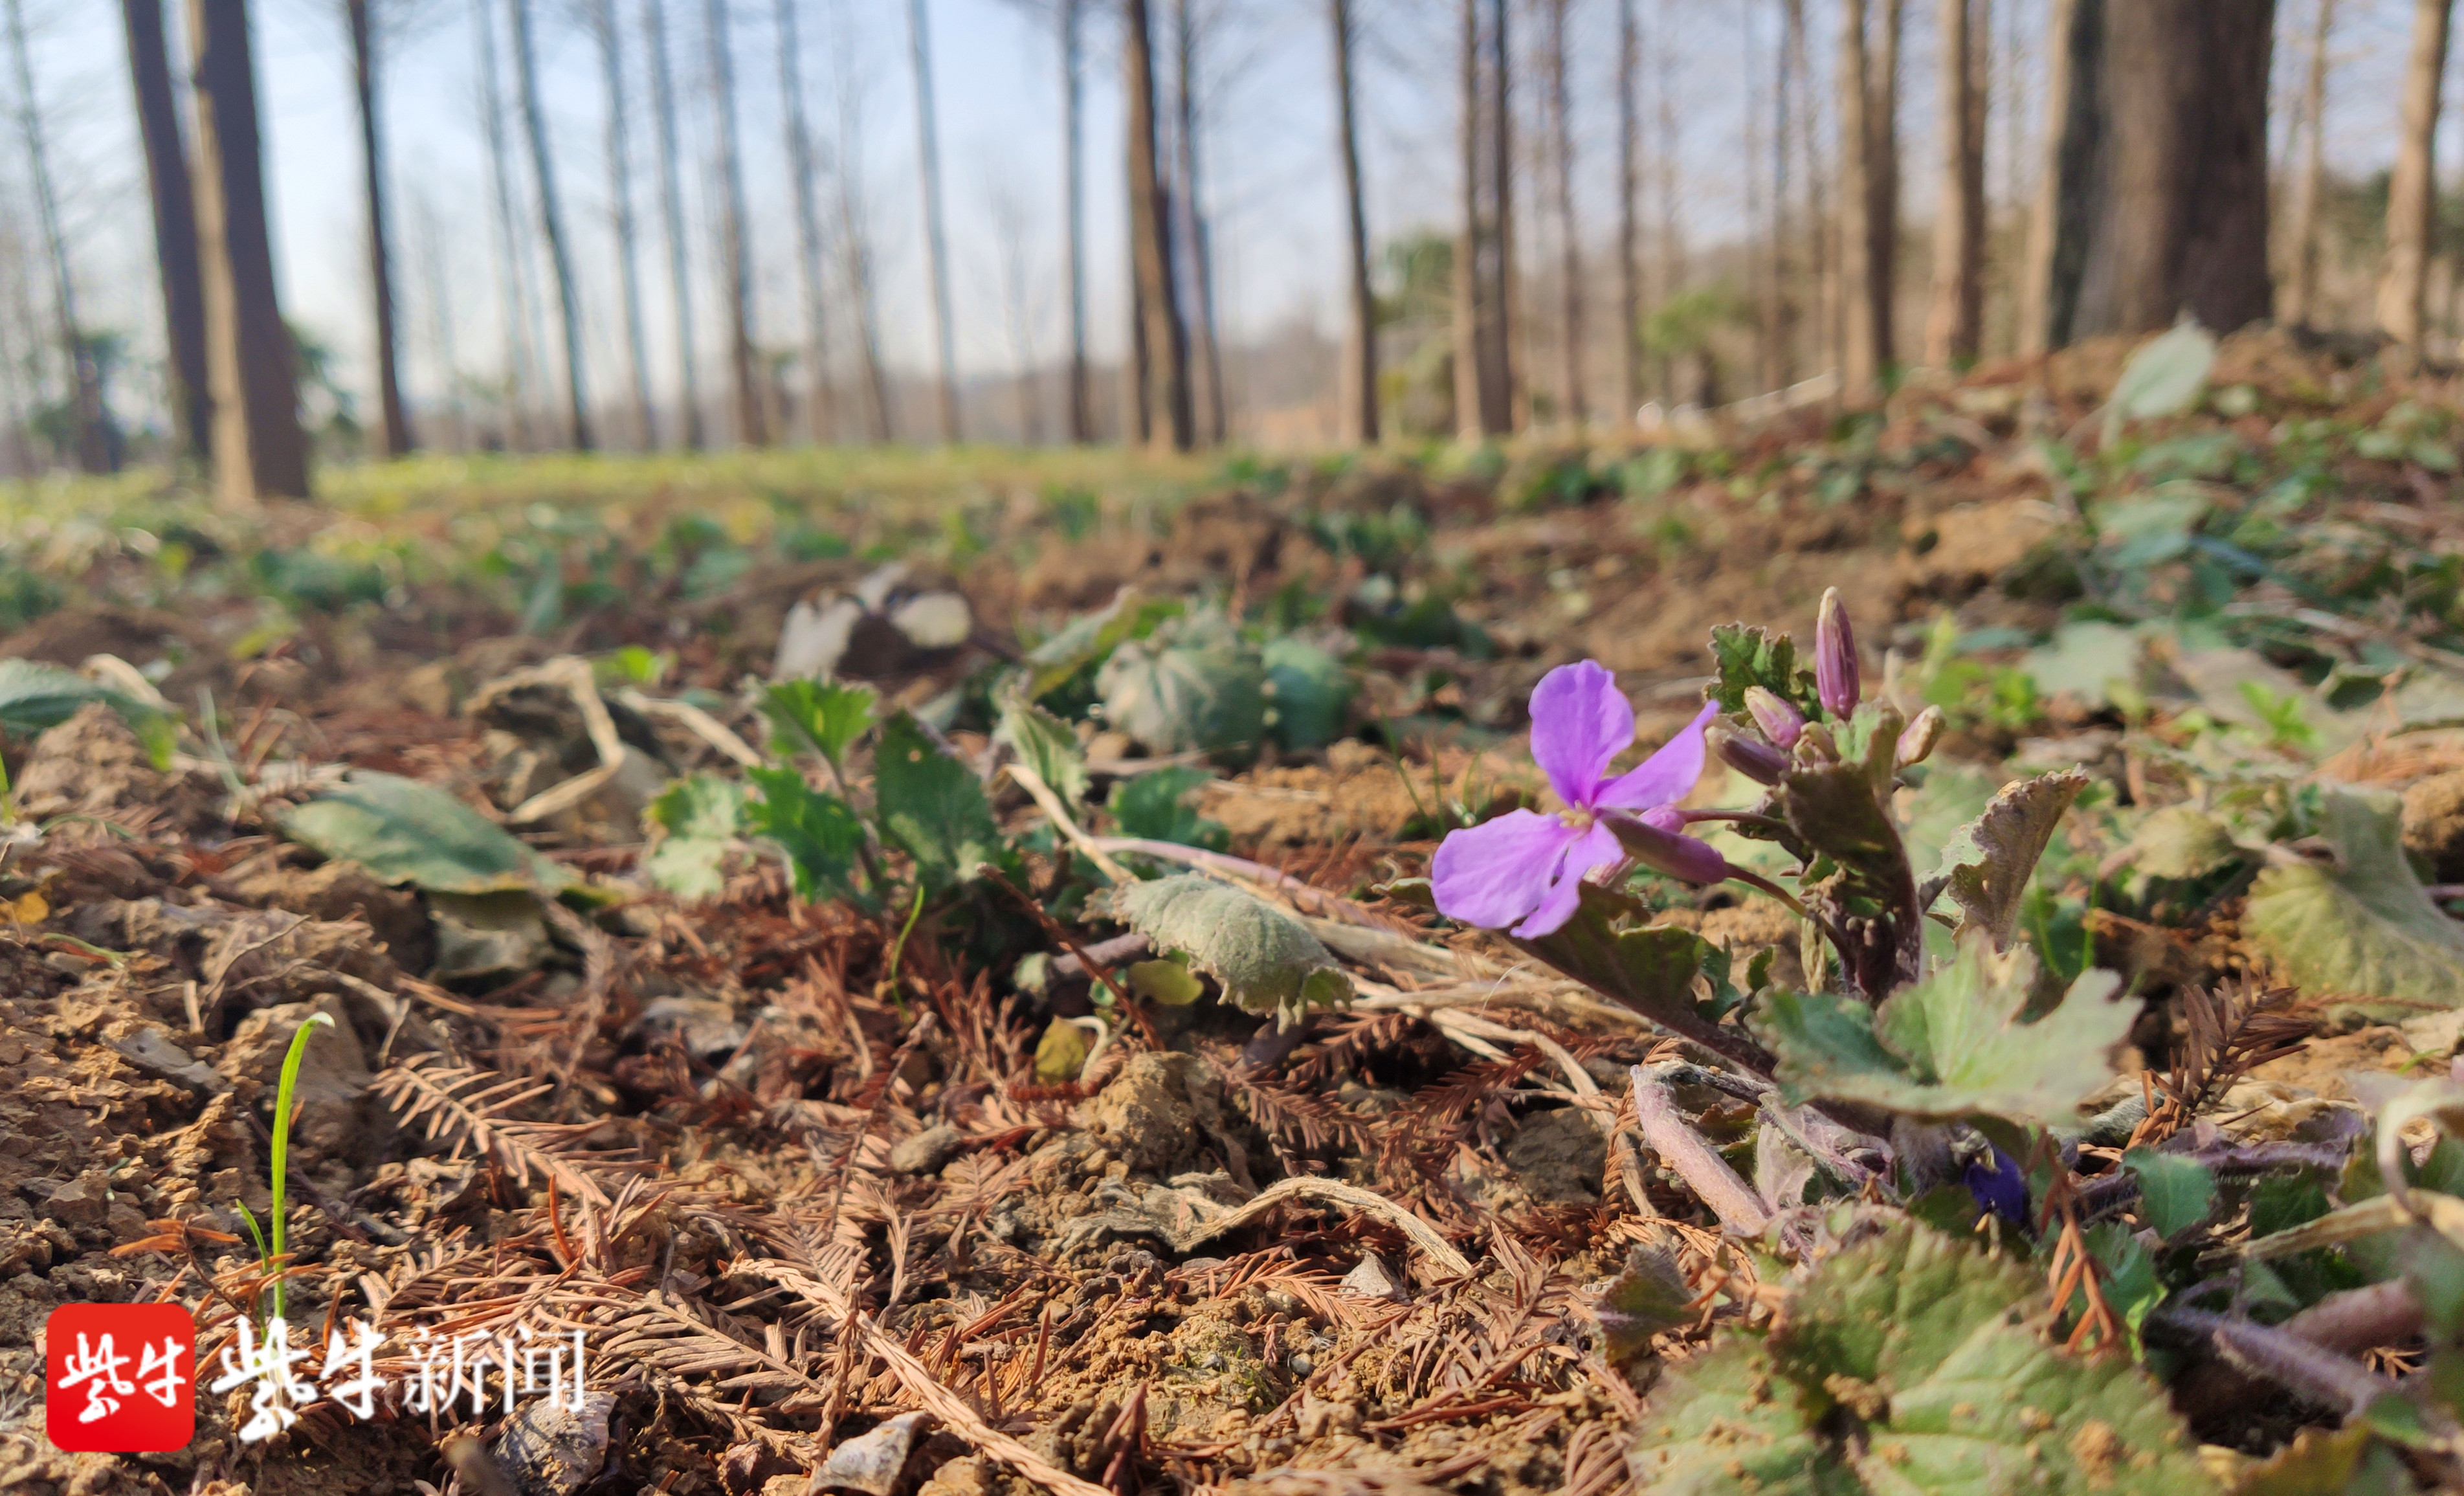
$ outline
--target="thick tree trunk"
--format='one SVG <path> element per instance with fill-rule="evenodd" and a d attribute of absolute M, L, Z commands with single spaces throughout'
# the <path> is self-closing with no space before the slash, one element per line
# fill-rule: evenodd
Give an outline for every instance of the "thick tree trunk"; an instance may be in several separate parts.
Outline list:
<path fill-rule="evenodd" d="M 1357 444 L 1375 444 L 1379 438 L 1378 383 L 1375 311 L 1370 275 L 1369 240 L 1355 111 L 1355 86 L 1353 61 L 1354 19 L 1351 0 L 1328 0 L 1333 45 L 1333 69 L 1348 217 L 1351 321 L 1339 395 L 1345 440 Z"/>
<path fill-rule="evenodd" d="M 2403 96 L 2398 153 L 2390 184 L 2387 224 L 2387 250 L 2377 291 L 2376 325 L 2402 346 L 2417 354 L 2424 336 L 2429 265 L 2435 226 L 2434 139 L 2439 119 L 2441 85 L 2448 52 L 2453 0 L 2415 0 L 2410 52 Z"/>
<path fill-rule="evenodd" d="M 1879 195 L 1872 176 L 1876 159 L 1868 117 L 1871 98 L 1866 52 L 1867 0 L 1842 0 L 1838 52 L 1838 139 L 1840 199 L 1841 382 L 1843 399 L 1854 405 L 1878 399 L 1880 378 L 1888 348 L 1886 299 L 1878 295 L 1881 270 L 1876 263 L 1874 214 Z"/>
<path fill-rule="evenodd" d="M 1582 374 L 1583 308 L 1579 228 L 1573 203 L 1573 141 L 1567 72 L 1566 0 L 1549 0 L 1549 109 L 1552 137 L 1551 150 L 1559 234 L 1562 326 L 1559 383 L 1562 417 L 1579 431 L 1587 418 Z"/>
<path fill-rule="evenodd" d="M 1505 103 L 1500 24 L 1504 11 L 1497 0 L 1463 0 L 1462 15 L 1462 84 L 1463 228 L 1455 266 L 1456 413 L 1461 438 L 1475 442 L 1511 432 L 1514 419 L 1512 367 L 1510 359 L 1507 231 L 1510 126 L 1501 121 Z"/>
<path fill-rule="evenodd" d="M 353 75 L 365 183 L 366 230 L 380 414 L 379 441 L 381 452 L 389 459 L 407 455 L 414 444 L 400 387 L 396 319 L 383 149 L 376 79 L 377 62 L 369 0 L 344 0 L 353 56 Z"/>
<path fill-rule="evenodd" d="M 817 162 L 804 106 L 797 0 L 777 0 L 776 12 L 780 40 L 780 66 L 786 150 L 797 219 L 799 274 L 805 313 L 806 424 L 808 441 L 826 444 L 835 439 L 836 419 L 824 274 L 825 253 L 818 199 Z"/>
<path fill-rule="evenodd" d="M 561 338 L 565 366 L 569 433 L 575 451 L 590 451 L 594 445 L 586 395 L 586 371 L 583 354 L 580 305 L 548 143 L 530 21 L 530 0 L 508 0 L 515 48 L 515 60 L 521 111 L 539 201 L 540 220 L 557 286 Z"/>
<path fill-rule="evenodd" d="M 1508 0 L 1492 0 L 1490 8 L 1491 158 L 1498 259 L 1497 346 L 1508 414 L 1508 430 L 1523 430 L 1529 425 L 1529 393 L 1524 341 L 1529 333 L 1523 306 L 1513 198 L 1515 155 L 1510 20 L 1512 11 Z"/>
<path fill-rule="evenodd" d="M 1132 256 L 1143 377 L 1139 404 L 1151 443 L 1186 451 L 1194 443 L 1194 418 L 1188 373 L 1188 344 L 1176 293 L 1171 236 L 1171 212 L 1159 159 L 1149 0 L 1125 0 L 1124 84 L 1128 104 Z"/>
<path fill-rule="evenodd" d="M 1942 177 L 1936 215 L 1931 302 L 1926 322 L 1925 363 L 1939 369 L 1972 362 L 1978 355 L 1982 315 L 1981 280 L 1985 209 L 1983 179 L 1985 114 L 1970 0 L 1941 0 L 1937 33 L 1942 64 L 1941 84 Z"/>
<path fill-rule="evenodd" d="M 99 370 L 77 316 L 74 283 L 50 168 L 46 137 L 42 126 L 23 13 L 23 0 L 9 0 L 7 16 L 15 64 L 21 136 L 28 155 L 47 263 L 51 274 L 56 329 L 70 371 L 70 407 L 74 424 L 74 455 L 81 471 L 91 473 L 109 473 L 117 468 L 117 454 L 103 407 Z"/>
<path fill-rule="evenodd" d="M 657 123 L 661 212 L 667 250 L 671 311 L 676 326 L 681 445 L 689 450 L 699 450 L 704 440 L 689 270 L 689 259 L 680 180 L 678 115 L 672 84 L 663 0 L 642 0 L 642 24 L 649 41 L 652 102 Z"/>
<path fill-rule="evenodd" d="M 205 316 L 195 213 L 187 153 L 169 71 L 162 0 L 121 0 L 147 176 L 170 362 L 170 401 L 179 449 L 200 463 L 209 461 L 212 415 L 205 343 Z"/>
<path fill-rule="evenodd" d="M 707 0 L 705 12 L 714 102 L 717 114 L 722 202 L 723 301 L 727 312 L 736 433 L 741 443 L 755 448 L 769 445 L 769 429 L 753 328 L 750 228 L 737 118 L 732 46 L 728 26 L 727 0 Z"/>
<path fill-rule="evenodd" d="M 919 145 L 919 175 L 936 349 L 937 407 L 941 442 L 957 443 L 961 432 L 955 358 L 955 333 L 943 214 L 943 193 L 935 106 L 926 0 L 909 0 L 910 32 Z"/>
<path fill-rule="evenodd" d="M 2042 151 L 2025 256 L 2018 284 L 2018 351 L 2024 356 L 2040 355 L 2071 341 L 2081 269 L 2085 261 L 2090 201 L 2103 154 L 2102 56 L 2104 52 L 2105 0 L 2052 0 L 2047 41 L 2045 110 Z"/>
<path fill-rule="evenodd" d="M 189 0 L 188 23 L 197 123 L 195 193 L 206 311 L 209 371 L 215 423 L 212 444 L 219 495 L 224 503 L 243 507 L 272 496 L 308 497 L 307 445 L 299 424 L 294 352 L 277 300 L 265 209 L 261 144 L 246 0 Z"/>
<path fill-rule="evenodd" d="M 2324 184 L 2323 118 L 2330 55 L 2329 47 L 2338 0 L 2317 0 L 2301 108 L 2302 156 L 2293 182 L 2285 232 L 2289 244 L 2286 283 L 2278 304 L 2277 320 L 2289 326 L 2307 325 L 2316 308 L 2320 253 L 2318 223 Z"/>
<path fill-rule="evenodd" d="M 1085 202 L 1083 158 L 1083 83 L 1082 0 L 1060 0 L 1060 34 L 1063 91 L 1063 174 L 1065 206 L 1064 245 L 1070 346 L 1067 384 L 1068 437 L 1073 444 L 1087 444 L 1094 439 L 1088 356 L 1085 251 Z"/>
<path fill-rule="evenodd" d="M 600 42 L 607 108 L 606 152 L 631 390 L 633 434 L 638 448 L 646 451 L 655 447 L 646 329 L 639 269 L 637 229 L 632 202 L 628 121 L 630 113 L 623 63 L 620 22 L 613 0 L 597 0 L 592 19 Z"/>
<path fill-rule="evenodd" d="M 1868 221 L 1873 243 L 1870 272 L 1873 279 L 1880 368 L 1887 372 L 1899 360 L 1896 338 L 1901 181 L 1898 122 L 1899 80 L 1903 46 L 1904 0 L 1871 0 L 1880 10 L 1880 42 L 1870 59 L 1871 90 L 1865 121 L 1872 162 L 1868 176 L 1875 202 Z"/>
<path fill-rule="evenodd" d="M 1204 446 L 1220 445 L 1226 432 L 1226 414 L 1212 274 L 1211 228 L 1203 207 L 1198 143 L 1201 118 L 1197 104 L 1198 28 L 1189 0 L 1175 0 L 1176 74 L 1176 126 L 1173 136 L 1177 189 L 1174 200 L 1182 219 L 1177 242 L 1184 250 L 1196 317 L 1188 321 L 1192 347 L 1193 407 L 1197 442 Z"/>
<path fill-rule="evenodd" d="M 1632 423 L 1641 403 L 1642 375 L 1639 329 L 1642 298 L 1638 220 L 1639 131 L 1637 82 L 1640 62 L 1636 0 L 1619 0 L 1617 83 L 1618 173 L 1618 209 L 1619 321 L 1618 326 L 1619 424 Z"/>

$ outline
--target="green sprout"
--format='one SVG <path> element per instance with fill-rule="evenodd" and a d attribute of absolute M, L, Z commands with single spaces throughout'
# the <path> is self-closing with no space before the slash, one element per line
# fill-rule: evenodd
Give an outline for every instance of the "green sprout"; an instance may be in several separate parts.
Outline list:
<path fill-rule="evenodd" d="M 242 1216 L 265 1266 L 278 1272 L 287 1248 L 287 1172 L 289 1134 L 296 1112 L 295 1096 L 297 1075 L 308 1041 L 318 1024 L 333 1025 L 331 1014 L 319 1011 L 301 1023 L 292 1037 L 279 1073 L 275 1113 L 272 1133 L 271 1169 L 270 1241 L 243 1201 L 239 1204 Z M 273 1284 L 274 1318 L 283 1318 L 285 1313 L 284 1286 L 277 1276 Z"/>

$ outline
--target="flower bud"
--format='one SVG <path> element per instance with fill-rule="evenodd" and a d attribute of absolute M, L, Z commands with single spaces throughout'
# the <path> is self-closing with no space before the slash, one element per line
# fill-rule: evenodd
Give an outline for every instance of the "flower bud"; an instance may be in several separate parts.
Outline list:
<path fill-rule="evenodd" d="M 1836 587 L 1827 589 L 1821 602 L 1816 629 L 1815 663 L 1818 699 L 1826 712 L 1843 719 L 1854 715 L 1860 696 L 1859 667 L 1854 636 L 1839 592 Z"/>
<path fill-rule="evenodd" d="M 1934 749 L 1945 727 L 1945 714 L 1939 706 L 1929 706 L 1900 734 L 1895 751 L 1896 767 L 1904 768 L 1925 761 Z"/>
<path fill-rule="evenodd" d="M 1674 828 L 1684 824 L 1681 813 L 1660 809 L 1639 817 L 1614 813 L 1602 818 L 1628 854 L 1646 867 L 1688 883 L 1714 884 L 1727 880 L 1731 872 L 1724 857 L 1713 847 Z"/>
<path fill-rule="evenodd" d="M 1758 738 L 1749 737 L 1724 725 L 1715 724 L 1706 729 L 1705 739 L 1712 752 L 1727 765 L 1759 783 L 1767 785 L 1776 784 L 1791 761 L 1782 751 Z"/>
<path fill-rule="evenodd" d="M 1747 710 L 1771 743 L 1783 750 L 1792 748 L 1805 724 L 1805 717 L 1794 706 L 1766 688 L 1755 686 L 1747 688 L 1744 698 Z"/>

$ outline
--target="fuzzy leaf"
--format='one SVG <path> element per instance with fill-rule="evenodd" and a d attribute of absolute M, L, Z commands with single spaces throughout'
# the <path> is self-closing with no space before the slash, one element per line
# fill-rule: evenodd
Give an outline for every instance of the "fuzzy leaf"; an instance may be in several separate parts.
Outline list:
<path fill-rule="evenodd" d="M 853 811 L 840 797 L 811 788 L 796 769 L 748 769 L 747 777 L 762 793 L 761 799 L 749 802 L 745 807 L 747 831 L 777 843 L 784 852 L 798 894 L 809 901 L 837 895 L 869 905 L 870 901 L 855 883 L 859 852 L 864 843 L 864 827 Z"/>
<path fill-rule="evenodd" d="M 2414 877 L 2401 845 L 2400 803 L 2393 794 L 2331 787 L 2321 801 L 2321 834 L 2335 853 L 2335 868 L 2306 864 L 2270 867 L 2257 875 L 2242 918 L 2242 929 L 2290 978 L 2318 998 L 2349 1000 L 2347 1009 L 2387 1020 L 2464 1005 L 2464 925 L 2445 915 Z"/>
<path fill-rule="evenodd" d="M 1779 1064 L 1776 1077 L 1792 1103 L 1816 1097 L 1863 1102 L 1903 1114 L 1944 1120 L 1979 1116 L 2039 1124 L 2071 1118 L 2075 1102 L 2109 1078 L 2108 1051 L 2127 1034 L 2138 1005 L 2106 1001 L 2121 981 L 2114 973 L 2091 969 L 2074 982 L 2054 1010 L 2034 1023 L 2020 1023 L 2037 973 L 2037 960 L 2025 944 L 1996 955 L 1979 935 L 1963 937 L 1955 962 L 1869 1010 L 1853 997 L 1772 993 L 1766 1014 Z"/>
<path fill-rule="evenodd" d="M 1162 952 L 1183 952 L 1197 969 L 1218 979 L 1227 998 L 1250 1014 L 1276 1014 L 1287 1028 L 1314 1008 L 1334 1006 L 1352 998 L 1352 983 L 1323 944 L 1301 923 L 1249 893 L 1199 875 L 1185 874 L 1116 889 L 1111 895 L 1112 913 Z"/>
<path fill-rule="evenodd" d="M 847 748 L 873 724 L 876 694 L 869 687 L 799 678 L 771 685 L 764 694 L 760 709 L 774 726 L 773 751 L 784 757 L 810 747 L 833 764 L 841 761 Z"/>
<path fill-rule="evenodd" d="M 1254 746 L 1265 732 L 1266 672 L 1228 624 L 1208 615 L 1149 641 L 1126 641 L 1113 650 L 1095 677 L 1107 721 L 1159 755 L 1197 750 L 1211 753 Z"/>
<path fill-rule="evenodd" d="M 1085 758 L 1068 724 L 1021 696 L 1004 703 L 996 737 L 1015 749 L 1021 760 L 1049 786 L 1066 805 L 1074 809 L 1083 804 L 1089 782 Z"/>
<path fill-rule="evenodd" d="M 13 737 L 30 737 L 63 722 L 90 702 L 101 702 L 109 706 L 143 742 L 157 769 L 168 766 L 175 742 L 176 728 L 171 716 L 159 709 L 55 664 L 13 657 L 0 662 L 0 731 Z"/>
<path fill-rule="evenodd" d="M 1861 715 L 1857 725 L 1869 757 L 1863 761 L 1808 762 L 1801 739 L 1798 763 L 1784 772 L 1771 799 L 1775 808 L 1817 857 L 1817 877 L 1804 884 L 1808 903 L 1828 913 L 1835 926 L 1855 932 L 1853 948 L 1842 952 L 1848 984 L 1873 1001 L 1916 974 L 1922 953 L 1923 922 L 1919 894 L 1897 823 L 1887 806 L 1893 735 L 1880 732 Z"/>
<path fill-rule="evenodd" d="M 1725 714 L 1745 712 L 1745 693 L 1749 687 L 1761 686 L 1795 706 L 1810 717 L 1820 715 L 1813 672 L 1798 667 L 1795 649 L 1790 635 L 1742 624 L 1713 627 L 1710 639 L 1717 677 L 1706 698 L 1719 702 Z"/>
<path fill-rule="evenodd" d="M 2224 824 L 2188 804 L 2167 806 L 2150 813 L 2133 835 L 2130 845 L 2133 868 L 2147 877 L 2171 880 L 2202 878 L 2244 855 Z"/>
<path fill-rule="evenodd" d="M 740 784 L 715 776 L 698 774 L 672 781 L 648 806 L 644 819 L 656 833 L 654 843 L 642 859 L 642 870 L 654 886 L 690 899 L 705 899 L 716 895 L 724 885 L 720 867 L 730 847 L 744 829 L 745 795 Z"/>
<path fill-rule="evenodd" d="M 1649 909 L 1623 895 L 1587 881 L 1581 888 L 1576 913 L 1561 929 L 1536 940 L 1511 938 L 1514 944 L 1562 973 L 1674 1031 L 1686 1034 L 1709 1025 L 1694 999 L 1694 980 L 1702 966 L 1705 942 L 1693 932 L 1671 926 L 1618 929 L 1620 919 L 1648 919 Z"/>
<path fill-rule="evenodd" d="M 2142 1218 L 2161 1238 L 2168 1239 L 2205 1220 L 2214 1206 L 2216 1191 L 2212 1172 L 2192 1158 L 2164 1153 L 2145 1145 L 2129 1149 L 2123 1156 L 2122 1165 L 2140 1179 Z"/>
<path fill-rule="evenodd" d="M 2013 782 L 1997 793 L 1982 814 L 1954 834 L 1945 849 L 1944 861 L 1925 887 L 1943 889 L 1964 913 L 1961 931 L 1982 930 L 1999 950 L 2010 947 L 2016 935 L 2021 902 L 2035 867 L 2065 812 L 2089 782 L 2086 774 L 2074 768 Z"/>
<path fill-rule="evenodd" d="M 333 859 L 357 861 L 383 883 L 408 884 L 429 892 L 473 894 L 532 889 L 560 890 L 574 881 L 565 869 L 539 855 L 446 790 L 393 775 L 355 770 L 344 783 L 280 816 L 278 825 L 283 834 Z"/>
<path fill-rule="evenodd" d="M 1215 778 L 1208 770 L 1187 765 L 1175 765 L 1140 774 L 1116 783 L 1107 803 L 1121 835 L 1142 839 L 1163 841 L 1219 851 L 1230 845 L 1228 827 L 1200 814 L 1191 803 L 1196 790 Z"/>
<path fill-rule="evenodd" d="M 1644 1412 L 1640 1436 L 1628 1460 L 1638 1488 L 1661 1496 L 1852 1496 L 1866 1488 L 1816 1433 L 1800 1388 L 1775 1375 L 1770 1351 L 1751 1335 L 1738 1334 L 1663 1373 Z"/>
<path fill-rule="evenodd" d="M 982 865 L 1007 866 L 1013 857 L 994 823 L 982 785 L 967 765 L 941 748 L 910 714 L 902 711 L 885 723 L 875 756 L 875 795 L 884 834 L 913 856 L 921 883 L 932 893 L 972 877 Z"/>
<path fill-rule="evenodd" d="M 1273 717 L 1271 733 L 1287 748 L 1305 750 L 1325 747 L 1344 735 L 1353 682 L 1340 660 L 1316 645 L 1287 635 L 1267 642 L 1261 653 Z"/>

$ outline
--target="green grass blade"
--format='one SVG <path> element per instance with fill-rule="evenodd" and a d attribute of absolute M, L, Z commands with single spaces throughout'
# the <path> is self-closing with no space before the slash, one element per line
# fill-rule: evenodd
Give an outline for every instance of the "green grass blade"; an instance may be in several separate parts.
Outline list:
<path fill-rule="evenodd" d="M 332 1015 L 319 1011 L 301 1023 L 291 1039 L 280 1072 L 276 1099 L 276 1112 L 272 1133 L 271 1181 L 271 1252 L 264 1254 L 270 1264 L 283 1257 L 286 1247 L 287 1211 L 287 1173 L 289 1134 L 295 1113 L 294 1096 L 299 1068 L 307 1043 L 318 1024 L 333 1026 Z M 274 1288 L 275 1316 L 284 1314 L 283 1286 L 278 1280 Z"/>

